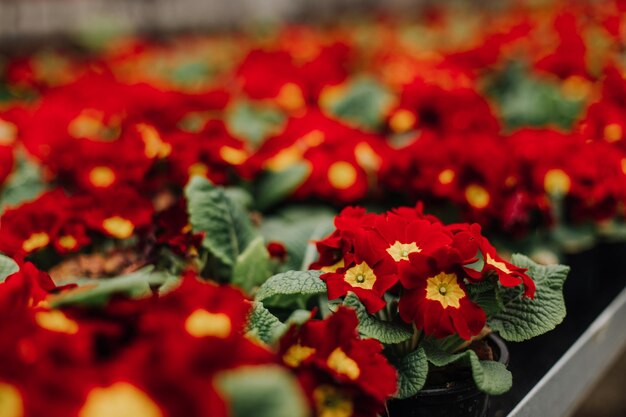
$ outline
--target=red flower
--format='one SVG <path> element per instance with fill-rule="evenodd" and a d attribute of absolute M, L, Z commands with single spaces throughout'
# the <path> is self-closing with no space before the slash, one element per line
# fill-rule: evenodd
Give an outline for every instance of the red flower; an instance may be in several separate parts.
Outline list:
<path fill-rule="evenodd" d="M 568 11 L 563 11 L 554 18 L 553 26 L 558 38 L 558 42 L 556 48 L 550 48 L 550 53 L 540 58 L 535 64 L 536 68 L 548 72 L 552 73 L 563 79 L 573 76 L 589 77 L 586 60 L 586 54 L 587 50 L 578 20 L 576 14 Z"/>
<path fill-rule="evenodd" d="M 380 239 L 371 232 L 355 230 L 354 250 L 343 255 L 344 265 L 334 271 L 321 275 L 321 279 L 325 281 L 328 288 L 328 296 L 330 300 L 344 296 L 350 291 L 355 293 L 366 307 L 369 312 L 373 313 L 383 308 L 386 304 L 383 299 L 384 293 L 396 284 L 397 280 L 395 265 L 387 261 L 386 247 Z"/>
<path fill-rule="evenodd" d="M 328 272 L 334 272 L 339 268 L 345 266 L 344 258 L 345 254 L 351 252 L 354 246 L 356 237 L 355 231 L 361 228 L 369 226 L 373 226 L 376 216 L 372 213 L 366 214 L 366 209 L 359 207 L 345 207 L 334 221 L 336 229 L 331 235 L 324 239 L 316 242 L 316 246 L 320 255 L 318 261 L 311 264 L 310 268 L 322 270 Z"/>
<path fill-rule="evenodd" d="M 0 226 L 0 251 L 11 257 L 22 258 L 34 252 L 47 247 L 53 243 L 57 235 L 59 228 L 65 220 L 67 197 L 59 189 L 44 194 L 32 202 L 25 203 L 16 208 L 6 210 L 2 216 Z"/>
<path fill-rule="evenodd" d="M 56 286 L 48 274 L 39 270 L 31 263 L 28 262 L 21 265 L 19 271 L 14 273 L 6 278 L 4 282 L 0 283 L 0 305 L 2 308 L 3 316 L 9 315 L 13 316 L 18 311 L 22 311 L 23 307 L 35 307 L 46 300 L 49 293 L 56 289 Z"/>
<path fill-rule="evenodd" d="M 293 326 L 281 340 L 279 352 L 285 364 L 293 368 L 318 415 L 343 412 L 341 415 L 360 417 L 373 417 L 384 410 L 384 403 L 396 390 L 396 372 L 382 354 L 382 345 L 374 339 L 358 340 L 356 329 L 358 321 L 354 312 L 345 308 L 341 308 L 334 314 L 324 321 L 311 320 L 305 323 L 299 328 Z"/>
<path fill-rule="evenodd" d="M 440 223 L 433 223 L 427 219 L 419 218 L 415 215 L 412 209 L 408 218 L 399 214 L 403 212 L 392 212 L 382 216 L 377 217 L 374 228 L 385 242 L 388 261 L 396 263 L 408 261 L 411 253 L 431 253 L 443 246 L 449 245 L 452 241 L 451 236 Z"/>
<path fill-rule="evenodd" d="M 92 230 L 96 230 L 107 236 L 119 239 L 127 239 L 141 230 L 149 227 L 152 222 L 153 207 L 150 201 L 145 199 L 129 188 L 121 188 L 104 191 L 92 196 L 87 196 L 83 202 L 84 206 L 79 209 L 83 214 L 86 223 Z"/>
<path fill-rule="evenodd" d="M 409 256 L 409 262 L 404 262 L 398 265 L 401 283 L 409 290 L 401 295 L 398 308 L 401 318 L 407 322 L 414 322 L 417 328 L 422 330 L 428 335 L 432 335 L 439 338 L 457 334 L 462 338 L 468 340 L 481 331 L 486 322 L 486 314 L 479 306 L 470 300 L 463 280 L 466 276 L 462 267 L 462 257 L 457 250 L 446 247 L 429 256 L 416 253 Z"/>
<path fill-rule="evenodd" d="M 474 281 L 483 279 L 488 274 L 492 272 L 496 273 L 501 284 L 506 287 L 515 287 L 522 284 L 524 285 L 524 293 L 526 297 L 533 298 L 536 287 L 534 281 L 525 273 L 527 269 L 518 267 L 506 261 L 497 254 L 495 249 L 484 236 L 481 235 L 481 227 L 477 224 L 468 225 L 466 224 L 459 224 L 448 227 L 455 233 L 455 241 L 461 241 L 465 247 L 466 252 L 475 254 L 478 249 L 483 261 L 483 267 L 481 271 L 477 271 L 468 266 L 464 268 L 470 279 Z"/>
<path fill-rule="evenodd" d="M 268 242 L 267 249 L 271 257 L 272 258 L 276 259 L 281 262 L 285 261 L 288 255 L 287 249 L 282 243 L 278 242 Z"/>
<path fill-rule="evenodd" d="M 369 190 L 369 185 L 375 182 L 383 160 L 389 151 L 388 145 L 379 137 L 347 126 L 316 111 L 312 110 L 303 116 L 290 118 L 284 131 L 280 134 L 267 140 L 250 161 L 255 165 L 274 172 L 280 172 L 299 164 L 304 165 L 308 171 L 303 182 L 293 193 L 293 198 L 302 199 L 317 197 L 334 202 L 347 203 L 359 200 L 365 197 Z"/>
<path fill-rule="evenodd" d="M 308 103 L 315 102 L 324 86 L 339 84 L 346 78 L 347 74 L 345 67 L 349 50 L 345 45 L 335 44 L 330 46 L 320 45 L 305 45 L 314 53 L 307 54 L 305 49 L 295 48 L 291 51 L 278 50 L 274 51 L 253 50 L 249 53 L 236 71 L 237 77 L 242 86 L 244 92 L 254 99 L 270 99 L 283 108 L 289 111 L 303 110 Z M 289 43 L 295 43 L 293 37 Z"/>
<path fill-rule="evenodd" d="M 247 163 L 250 153 L 244 142 L 232 136 L 227 130 L 223 121 L 217 120 L 209 120 L 202 130 L 196 133 L 179 132 L 171 134 L 169 138 L 172 144 L 172 153 L 169 159 L 172 169 L 166 180 L 174 179 L 176 183 L 182 186 L 186 184 L 189 178 L 196 175 L 210 179 L 214 184 L 229 184 L 234 175 L 247 176 L 251 174 Z"/>
<path fill-rule="evenodd" d="M 178 203 L 162 212 L 158 213 L 155 219 L 156 230 L 155 233 L 157 244 L 161 245 L 171 250 L 176 254 L 180 256 L 186 256 L 192 254 L 194 250 L 200 247 L 202 240 L 202 234 L 194 234 L 191 229 L 184 200 L 180 200 Z"/>
<path fill-rule="evenodd" d="M 449 68 L 430 68 L 414 78 L 411 82 L 403 86 L 398 107 L 390 113 L 388 124 L 392 132 L 401 133 L 413 130 L 426 130 L 442 135 L 453 133 L 497 133 L 499 129 L 499 124 L 488 102 L 472 87 L 470 79 L 459 71 Z"/>

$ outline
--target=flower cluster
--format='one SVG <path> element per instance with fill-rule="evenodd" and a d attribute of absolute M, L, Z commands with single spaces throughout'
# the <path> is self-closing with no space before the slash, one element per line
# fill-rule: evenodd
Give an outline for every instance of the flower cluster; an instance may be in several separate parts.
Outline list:
<path fill-rule="evenodd" d="M 318 416 L 327 415 L 335 407 L 356 409 L 343 415 L 373 417 L 396 390 L 394 369 L 381 354 L 382 344 L 372 340 L 359 340 L 356 333 L 356 315 L 351 311 L 345 310 L 324 321 L 308 321 L 300 329 L 292 328 L 282 340 L 279 356 L 257 341 L 246 338 L 243 333 L 251 305 L 237 289 L 199 281 L 193 274 L 186 274 L 177 288 L 164 296 L 139 299 L 114 298 L 103 307 L 50 307 L 58 298 L 81 290 L 73 286 L 57 288 L 48 275 L 27 263 L 0 284 L 0 329 L 5 336 L 0 343 L 3 364 L 0 368 L 0 410 L 3 416 L 28 417 L 46 414 L 70 416 L 121 415 L 140 415 L 148 417 L 182 416 L 231 416 L 230 398 L 219 385 L 219 378 L 230 371 L 265 365 L 281 366 L 287 373 L 292 369 Z M 340 332 L 341 338 L 323 341 L 319 335 L 328 331 Z"/>
<path fill-rule="evenodd" d="M 382 354 L 382 345 L 377 341 L 372 339 L 358 340 L 356 330 L 358 322 L 355 312 L 343 307 L 325 321 L 310 320 L 300 327 L 292 327 L 281 339 L 279 352 L 284 363 L 295 371 L 308 396 L 316 415 L 321 416 L 332 415 L 361 417 L 374 416 L 384 412 L 384 402 L 396 392 L 396 372 Z M 329 338 L 330 333 L 335 337 Z"/>
<path fill-rule="evenodd" d="M 44 51 L 8 62 L 4 76 L 15 102 L 0 110 L 0 184 L 4 183 L 25 150 L 43 169 L 43 182 L 57 184 L 70 193 L 94 194 L 130 186 L 151 200 L 167 191 L 178 192 L 191 176 L 203 176 L 218 184 L 250 183 L 259 194 L 266 194 L 266 178 L 279 195 L 260 209 L 282 199 L 323 201 L 337 206 L 392 197 L 407 205 L 419 200 L 458 211 L 456 220 L 477 221 L 490 230 L 517 234 L 556 222 L 574 223 L 622 219 L 626 185 L 625 104 L 626 81 L 618 52 L 623 49 L 623 4 L 612 0 L 601 4 L 556 2 L 544 8 L 520 4 L 513 10 L 472 13 L 459 38 L 456 10 L 437 6 L 418 21 L 404 22 L 386 19 L 329 27 L 291 26 L 256 38 L 237 35 L 179 37 L 167 44 L 143 39 L 128 39 L 108 46 L 93 59 L 67 52 Z"/>
<path fill-rule="evenodd" d="M 480 225 L 456 224 L 446 226 L 434 217 L 424 215 L 419 206 L 414 209 L 402 208 L 381 214 L 366 213 L 362 208 L 345 208 L 335 220 L 336 230 L 327 238 L 316 243 L 321 258 L 310 267 L 326 272 L 320 277 L 326 282 L 330 301 L 344 296 L 349 292 L 356 294 L 370 313 L 376 313 L 387 306 L 386 295 L 391 294 L 399 297 L 398 308 L 400 317 L 407 323 L 414 323 L 417 329 L 439 338 L 456 334 L 466 340 L 480 333 L 486 323 L 486 313 L 472 298 L 471 287 L 484 283 L 496 285 L 489 277 L 496 277 L 499 284 L 505 287 L 523 286 L 525 296 L 532 298 L 535 292 L 534 282 L 522 269 L 508 262 L 498 255 L 495 249 L 481 233 Z"/>

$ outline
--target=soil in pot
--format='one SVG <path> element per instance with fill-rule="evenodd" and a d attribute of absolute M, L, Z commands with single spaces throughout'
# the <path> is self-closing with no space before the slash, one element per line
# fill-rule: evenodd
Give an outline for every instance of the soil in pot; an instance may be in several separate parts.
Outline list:
<path fill-rule="evenodd" d="M 425 387 L 416 396 L 402 400 L 393 400 L 388 403 L 388 417 L 486 417 L 489 406 L 489 396 L 478 389 L 473 381 L 469 370 L 465 369 L 461 370 L 452 368 L 443 368 L 430 373 Z M 496 335 L 491 334 L 486 338 L 491 352 L 483 353 L 489 355 L 492 351 L 493 359 L 507 365 L 509 358 L 508 350 L 502 339 Z"/>

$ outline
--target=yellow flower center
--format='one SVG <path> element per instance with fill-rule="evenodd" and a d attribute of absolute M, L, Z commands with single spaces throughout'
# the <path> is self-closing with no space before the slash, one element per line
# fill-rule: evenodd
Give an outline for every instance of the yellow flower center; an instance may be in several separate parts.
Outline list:
<path fill-rule="evenodd" d="M 625 176 L 626 174 L 626 158 L 623 158 L 621 161 L 621 166 L 622 172 L 623 172 Z"/>
<path fill-rule="evenodd" d="M 353 287 L 356 287 L 366 289 L 372 289 L 376 281 L 376 276 L 373 270 L 364 262 L 354 266 L 346 271 L 344 277 L 344 281 Z"/>
<path fill-rule="evenodd" d="M 58 243 L 61 247 L 68 250 L 72 250 L 76 248 L 78 245 L 76 238 L 70 235 L 66 235 L 59 238 Z"/>
<path fill-rule="evenodd" d="M 620 124 L 614 123 L 606 125 L 603 132 L 605 140 L 609 142 L 615 142 L 621 140 L 623 135 L 623 130 Z"/>
<path fill-rule="evenodd" d="M 438 180 L 441 184 L 446 185 L 452 183 L 455 177 L 455 172 L 451 169 L 446 169 L 442 171 L 441 171 L 438 176 Z"/>
<path fill-rule="evenodd" d="M 172 148 L 171 144 L 164 142 L 159 133 L 155 127 L 147 124 L 139 124 L 136 126 L 144 143 L 144 152 L 147 158 L 153 159 L 156 158 L 165 158 L 171 154 Z"/>
<path fill-rule="evenodd" d="M 333 187 L 340 190 L 344 190 L 349 188 L 354 185 L 357 179 L 357 172 L 353 165 L 347 162 L 343 161 L 339 161 L 334 163 L 329 167 L 327 176 L 330 183 Z"/>
<path fill-rule="evenodd" d="M 315 405 L 316 413 L 316 417 L 349 417 L 353 416 L 354 408 L 353 402 L 349 395 L 332 386 L 326 385 L 320 385 L 313 390 L 313 398 Z"/>
<path fill-rule="evenodd" d="M 486 259 L 486 263 L 493 266 L 507 274 L 511 274 L 513 272 L 502 262 L 497 261 L 488 254 L 487 253 Z"/>
<path fill-rule="evenodd" d="M 487 190 L 483 187 L 476 184 L 472 184 L 467 187 L 465 191 L 465 195 L 466 199 L 471 206 L 478 209 L 482 209 L 488 206 L 490 201 L 490 195 Z"/>
<path fill-rule="evenodd" d="M 323 143 L 325 139 L 325 134 L 321 131 L 316 129 L 309 132 L 296 141 L 306 149 L 311 148 L 318 146 Z"/>
<path fill-rule="evenodd" d="M 0 119 L 0 145 L 7 146 L 12 145 L 15 141 L 17 137 L 18 130 L 15 124 L 9 122 L 4 120 Z"/>
<path fill-rule="evenodd" d="M 106 388 L 95 388 L 90 391 L 82 408 L 79 410 L 78 417 L 155 417 L 163 417 L 163 413 L 159 407 L 145 392 L 130 384 L 125 382 L 118 382 Z"/>
<path fill-rule="evenodd" d="M 47 330 L 60 333 L 72 334 L 76 334 L 79 328 L 77 322 L 68 318 L 64 313 L 58 310 L 53 310 L 49 311 L 43 311 L 35 313 L 35 322 L 41 327 Z"/>
<path fill-rule="evenodd" d="M 209 168 L 205 164 L 198 162 L 189 166 L 188 171 L 189 178 L 190 177 L 197 176 L 202 177 L 206 177 L 209 171 Z"/>
<path fill-rule="evenodd" d="M 421 252 L 421 248 L 419 248 L 415 242 L 403 243 L 397 241 L 386 250 L 389 255 L 397 262 L 404 260 L 409 260 L 409 255 L 412 253 L 417 253 Z"/>
<path fill-rule="evenodd" d="M 86 109 L 80 113 L 77 117 L 72 120 L 68 126 L 68 133 L 75 138 L 83 138 L 96 139 L 106 127 L 103 122 L 104 114 L 98 110 L 90 109 Z"/>
<path fill-rule="evenodd" d="M 298 149 L 295 145 L 289 147 L 281 150 L 277 154 L 265 161 L 265 167 L 273 171 L 281 171 L 294 165 L 302 160 L 302 151 Z"/>
<path fill-rule="evenodd" d="M 440 302 L 443 308 L 445 309 L 449 307 L 456 308 L 460 308 L 460 300 L 466 295 L 464 291 L 458 283 L 456 274 L 447 274 L 443 272 L 435 276 L 427 279 L 426 293 L 426 297 L 428 300 Z"/>
<path fill-rule="evenodd" d="M 287 83 L 280 89 L 276 98 L 276 102 L 285 109 L 290 110 L 296 110 L 305 107 L 306 104 L 303 95 L 302 91 L 299 86 L 293 83 Z"/>
<path fill-rule="evenodd" d="M 50 241 L 50 238 L 48 234 L 44 232 L 37 232 L 32 234 L 31 234 L 29 238 L 22 243 L 22 248 L 24 251 L 29 253 L 44 247 L 48 245 Z"/>
<path fill-rule="evenodd" d="M 318 100 L 320 105 L 323 109 L 327 110 L 331 109 L 333 105 L 345 95 L 347 88 L 345 84 L 340 84 L 338 85 L 330 86 L 326 86 L 321 92 Z"/>
<path fill-rule="evenodd" d="M 364 142 L 359 142 L 361 143 L 357 144 L 354 150 L 355 157 L 359 165 L 364 169 L 371 172 L 376 171 L 380 168 L 382 161 L 381 157 L 376 153 L 368 143 Z"/>
<path fill-rule="evenodd" d="M 283 360 L 286 365 L 296 368 L 305 360 L 311 356 L 315 353 L 315 349 L 311 347 L 296 344 L 291 346 L 283 356 Z"/>
<path fill-rule="evenodd" d="M 104 230 L 108 232 L 112 236 L 119 239 L 125 239 L 129 237 L 133 234 L 134 230 L 134 226 L 131 221 L 126 219 L 119 216 L 114 216 L 104 220 L 102 225 L 103 225 Z"/>
<path fill-rule="evenodd" d="M 0 382 L 0 416 L 7 417 L 24 417 L 24 406 L 22 397 L 19 390 L 12 385 Z"/>
<path fill-rule="evenodd" d="M 219 152 L 222 159 L 228 163 L 232 165 L 240 165 L 245 162 L 248 156 L 244 150 L 238 149 L 228 146 L 222 146 Z"/>
<path fill-rule="evenodd" d="M 410 111 L 405 109 L 397 110 L 390 119 L 389 123 L 391 128 L 393 132 L 398 133 L 402 133 L 407 131 L 413 128 L 416 122 L 416 118 L 414 114 Z"/>
<path fill-rule="evenodd" d="M 347 376 L 350 380 L 356 380 L 360 375 L 360 369 L 357 363 L 345 353 L 342 349 L 338 347 L 329 356 L 327 361 L 327 365 L 336 372 L 343 375 Z"/>
<path fill-rule="evenodd" d="M 211 313 L 203 309 L 197 309 L 186 318 L 185 325 L 186 331 L 193 336 L 199 338 L 209 336 L 220 338 L 225 338 L 230 335 L 232 328 L 231 320 L 225 313 Z"/>
<path fill-rule="evenodd" d="M 334 264 L 329 266 L 325 266 L 321 268 L 321 271 L 326 272 L 334 272 L 338 270 L 339 268 L 343 268 L 345 265 L 344 260 L 343 258 Z"/>
<path fill-rule="evenodd" d="M 559 169 L 551 169 L 545 174 L 544 181 L 544 189 L 548 194 L 555 195 L 564 195 L 568 193 L 571 187 L 571 181 L 569 176 L 563 170 Z"/>
<path fill-rule="evenodd" d="M 561 88 L 563 93 L 565 97 L 571 100 L 582 100 L 590 94 L 592 86 L 591 82 L 582 77 L 578 76 L 570 76 L 563 82 Z"/>
<path fill-rule="evenodd" d="M 104 166 L 98 166 L 91 169 L 89 173 L 89 181 L 93 186 L 101 188 L 105 188 L 110 186 L 116 181 L 116 176 L 114 172 L 111 168 Z"/>

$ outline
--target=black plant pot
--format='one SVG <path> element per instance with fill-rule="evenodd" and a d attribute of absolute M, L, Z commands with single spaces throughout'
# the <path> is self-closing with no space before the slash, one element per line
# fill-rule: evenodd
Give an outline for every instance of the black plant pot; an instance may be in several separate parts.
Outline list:
<path fill-rule="evenodd" d="M 388 417 L 486 417 L 489 406 L 489 396 L 478 389 L 470 376 L 465 376 L 463 379 L 442 385 L 428 385 L 413 397 L 402 400 L 393 400 L 388 403 Z M 494 358 L 503 364 L 508 365 L 509 353 L 504 341 L 498 336 L 493 333 L 486 338 L 494 353 Z"/>

